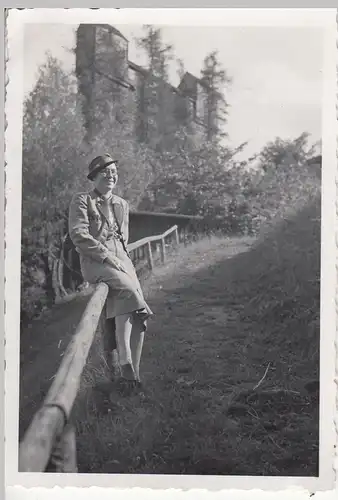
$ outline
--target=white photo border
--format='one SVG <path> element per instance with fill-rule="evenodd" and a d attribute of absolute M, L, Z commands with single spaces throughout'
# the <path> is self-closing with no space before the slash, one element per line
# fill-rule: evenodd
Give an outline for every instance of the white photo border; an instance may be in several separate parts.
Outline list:
<path fill-rule="evenodd" d="M 76 24 L 82 22 L 105 22 L 106 9 L 48 9 L 10 10 L 7 22 L 8 52 L 9 59 L 6 68 L 8 79 L 5 109 L 8 125 L 5 133 L 6 145 L 6 185 L 5 238 L 6 246 L 5 269 L 6 282 L 5 287 L 5 333 L 6 339 L 5 356 L 6 360 L 5 383 L 6 402 L 5 411 L 5 425 L 6 487 L 22 486 L 26 488 L 77 487 L 136 488 L 135 495 L 139 488 L 167 489 L 210 491 L 231 490 L 284 490 L 291 487 L 292 492 L 330 490 L 334 485 L 334 454 L 333 445 L 336 441 L 334 423 L 334 412 L 336 400 L 334 344 L 335 340 L 336 310 L 335 305 L 336 275 L 333 271 L 335 265 L 336 201 L 336 108 L 336 9 L 184 9 L 113 9 L 117 24 L 201 25 L 248 26 L 319 26 L 325 30 L 325 56 L 322 122 L 323 126 L 322 227 L 321 306 L 321 332 L 320 367 L 321 388 L 320 403 L 320 478 L 225 476 L 185 476 L 81 474 L 34 474 L 17 472 L 18 444 L 19 343 L 20 291 L 21 183 L 22 147 L 22 106 L 23 56 L 23 24 L 28 23 L 59 23 Z M 97 491 L 97 495 L 104 496 L 108 491 L 118 497 L 118 490 Z"/>

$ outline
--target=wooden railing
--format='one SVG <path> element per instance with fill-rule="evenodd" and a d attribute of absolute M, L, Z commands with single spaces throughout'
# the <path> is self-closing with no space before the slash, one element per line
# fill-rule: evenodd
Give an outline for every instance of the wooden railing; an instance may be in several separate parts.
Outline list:
<path fill-rule="evenodd" d="M 166 259 L 166 238 L 173 235 L 175 244 L 178 245 L 179 243 L 178 227 L 175 225 L 159 236 L 152 236 L 144 238 L 128 245 L 129 252 L 137 270 L 143 267 L 144 260 L 146 260 L 148 269 L 152 270 L 154 266 L 154 258 L 159 250 L 161 262 L 164 263 Z"/>
<path fill-rule="evenodd" d="M 69 420 L 71 413 L 80 385 L 82 373 L 87 361 L 89 351 L 93 343 L 108 292 L 108 287 L 105 283 L 101 283 L 96 286 L 77 327 L 74 335 L 65 352 L 60 366 L 47 395 L 41 407 L 35 415 L 19 446 L 19 472 L 67 471 L 76 472 L 76 446 L 70 447 L 71 442 L 75 443 L 75 435 L 73 429 L 66 425 Z M 132 260 L 139 264 L 145 260 L 148 268 L 153 270 L 156 260 L 154 256 L 159 249 L 161 263 L 166 260 L 166 239 L 170 236 L 176 246 L 179 242 L 178 227 L 174 226 L 161 235 L 148 237 L 128 245 Z M 70 449 L 72 456 L 68 458 L 68 465 L 72 464 L 71 468 L 65 470 L 64 465 L 55 469 L 55 465 L 60 458 L 55 450 L 56 444 L 68 439 L 68 454 Z"/>

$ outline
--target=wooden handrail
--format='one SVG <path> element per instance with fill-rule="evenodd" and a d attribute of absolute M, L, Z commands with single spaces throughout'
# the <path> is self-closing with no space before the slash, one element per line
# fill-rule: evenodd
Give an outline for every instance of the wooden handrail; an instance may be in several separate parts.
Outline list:
<path fill-rule="evenodd" d="M 128 251 L 132 251 L 138 248 L 146 245 L 149 243 L 155 242 L 159 242 L 164 238 L 165 238 L 172 233 L 178 230 L 178 226 L 176 225 L 170 228 L 162 234 L 160 235 L 146 237 L 128 245 Z"/>
<path fill-rule="evenodd" d="M 89 352 L 92 345 L 108 292 L 108 284 L 101 283 L 96 286 L 77 327 L 74 335 L 65 352 L 59 368 L 40 410 L 36 413 L 19 447 L 19 472 L 44 472 L 49 463 L 53 448 L 57 439 L 62 437 L 80 386 L 81 376 L 86 363 Z M 128 245 L 128 250 L 132 251 L 145 245 L 149 268 L 153 268 L 153 260 L 151 246 L 151 242 L 160 242 L 162 247 L 161 252 L 161 261 L 165 261 L 165 250 L 164 245 L 165 239 L 168 235 L 175 233 L 176 244 L 178 244 L 178 228 L 176 224 L 161 235 L 144 238 Z"/>
<path fill-rule="evenodd" d="M 56 437 L 62 432 L 64 425 L 68 419 L 79 388 L 81 376 L 96 332 L 97 327 L 108 292 L 108 286 L 104 283 L 100 283 L 96 288 L 87 305 L 73 337 L 66 350 L 59 369 L 41 408 L 35 415 L 20 445 L 19 452 L 19 472 L 39 472 L 44 471 L 48 463 Z"/>

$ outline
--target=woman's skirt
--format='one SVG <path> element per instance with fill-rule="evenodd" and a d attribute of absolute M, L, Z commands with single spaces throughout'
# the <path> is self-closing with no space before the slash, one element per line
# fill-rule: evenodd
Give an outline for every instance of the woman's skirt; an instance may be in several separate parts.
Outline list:
<path fill-rule="evenodd" d="M 109 288 L 106 304 L 106 318 L 114 318 L 119 315 L 128 314 L 133 314 L 135 321 L 139 323 L 140 330 L 145 332 L 147 319 L 153 314 L 150 308 L 146 302 L 133 264 L 120 241 L 116 239 L 110 239 L 105 243 L 112 256 L 117 257 L 122 263 L 127 272 L 117 270 L 107 263 L 101 263 L 87 257 L 80 255 L 81 268 L 84 279 L 90 283 L 106 282 Z"/>

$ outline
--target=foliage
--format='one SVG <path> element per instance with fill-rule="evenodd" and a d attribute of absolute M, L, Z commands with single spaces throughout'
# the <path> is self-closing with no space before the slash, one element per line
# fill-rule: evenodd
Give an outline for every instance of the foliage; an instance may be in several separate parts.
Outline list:
<path fill-rule="evenodd" d="M 209 213 L 207 208 L 215 194 L 212 182 L 219 182 L 218 186 L 223 188 L 227 178 L 221 170 L 220 165 L 224 158 L 228 158 L 229 152 L 220 145 L 220 141 L 224 134 L 220 124 L 225 121 L 227 102 L 223 94 L 223 88 L 230 80 L 218 60 L 217 51 L 206 55 L 201 73 L 203 94 L 197 98 L 203 102 L 203 125 L 197 125 L 193 112 L 188 105 L 187 99 L 182 99 L 179 92 L 173 90 L 169 82 L 168 73 L 169 64 L 173 57 L 173 47 L 163 43 L 161 30 L 150 26 L 144 26 L 145 35 L 137 40 L 138 44 L 146 53 L 148 62 L 147 72 L 144 78 L 143 111 L 144 116 L 142 120 L 146 127 L 145 140 L 155 154 L 149 159 L 152 170 L 152 180 L 147 193 L 147 205 L 156 210 L 169 210 L 193 214 Z M 184 62 L 178 60 L 178 73 L 182 79 L 185 73 Z M 222 201 L 224 192 L 215 197 Z M 204 181 L 209 176 L 209 183 Z M 171 111 L 176 108 L 176 114 Z M 209 89 L 207 93 L 205 86 Z"/>
<path fill-rule="evenodd" d="M 295 213 L 306 205 L 310 199 L 320 194 L 320 160 L 313 166 L 310 161 L 316 151 L 316 145 L 309 145 L 309 134 L 304 133 L 293 140 L 283 141 L 279 138 L 267 145 L 260 153 L 256 174 L 252 179 L 249 188 L 250 209 L 253 217 L 260 217 L 261 221 L 269 222 L 277 218 L 284 219 L 290 212 Z"/>
<path fill-rule="evenodd" d="M 227 187 L 228 179 L 226 163 L 235 153 L 222 146 L 220 142 L 224 134 L 220 124 L 224 125 L 228 105 L 223 93 L 223 87 L 231 81 L 219 62 L 217 52 L 210 53 L 205 58 L 201 74 L 203 93 L 198 99 L 203 101 L 204 119 L 204 126 L 196 123 L 193 111 L 188 108 L 186 99 L 181 101 L 179 93 L 173 91 L 168 81 L 168 66 L 173 57 L 172 47 L 163 43 L 161 30 L 150 26 L 145 26 L 145 36 L 137 40 L 139 45 L 147 54 L 148 66 L 144 82 L 144 121 L 147 129 L 145 140 L 155 154 L 148 159 L 152 169 L 152 179 L 141 206 L 156 210 L 171 211 L 189 214 L 196 214 L 208 216 L 218 211 L 220 206 L 226 206 L 229 195 Z M 166 111 L 166 106 L 171 107 L 174 99 L 179 112 L 174 121 L 173 114 Z M 181 78 L 186 74 L 183 61 L 178 60 L 178 72 Z M 204 90 L 208 87 L 209 91 Z"/>
<path fill-rule="evenodd" d="M 83 170 L 81 160 L 83 153 L 83 140 L 84 130 L 73 77 L 65 72 L 59 62 L 48 54 L 45 64 L 41 66 L 35 87 L 25 101 L 23 129 L 23 164 L 22 171 L 23 181 L 22 204 L 22 309 L 27 311 L 30 303 L 35 303 L 32 294 L 38 294 L 42 301 L 47 303 L 50 295 L 51 286 L 52 264 L 58 254 L 63 228 L 63 217 L 68 204 L 70 191 L 79 190 L 83 185 Z M 32 285 L 27 287 L 27 280 Z"/>
<path fill-rule="evenodd" d="M 315 146 L 309 144 L 309 134 L 302 134 L 294 140 L 284 141 L 278 138 L 263 148 L 260 154 L 254 156 L 247 161 L 236 162 L 236 155 L 245 149 L 245 143 L 233 150 L 213 141 L 199 144 L 183 127 L 177 132 L 174 150 L 161 158 L 161 164 L 166 166 L 156 180 L 157 204 L 154 200 L 154 208 L 159 211 L 164 204 L 164 210 L 169 210 L 206 217 L 213 228 L 229 233 L 257 233 L 265 225 L 277 218 L 284 218 L 290 211 L 294 212 L 304 206 L 310 198 L 317 195 L 320 190 L 320 176 L 317 171 L 320 166 L 315 167 L 308 163 L 315 151 Z"/>
<path fill-rule="evenodd" d="M 298 137 L 292 140 L 284 140 L 278 137 L 273 142 L 269 142 L 261 151 L 259 157 L 261 165 L 264 171 L 266 171 L 283 168 L 289 169 L 287 168 L 291 165 L 302 167 L 308 160 L 314 156 L 316 149 L 316 145 L 309 145 L 309 134 L 305 132 Z"/>
<path fill-rule="evenodd" d="M 35 87 L 25 102 L 23 149 L 23 201 L 24 227 L 30 227 L 40 223 L 45 224 L 61 214 L 68 199 L 70 182 L 75 189 L 80 187 L 82 174 L 79 156 L 81 156 L 84 131 L 80 117 L 81 115 L 72 77 L 64 72 L 57 60 L 49 56 L 45 65 L 41 67 L 39 77 Z M 78 186 L 73 186 L 74 181 Z"/>

